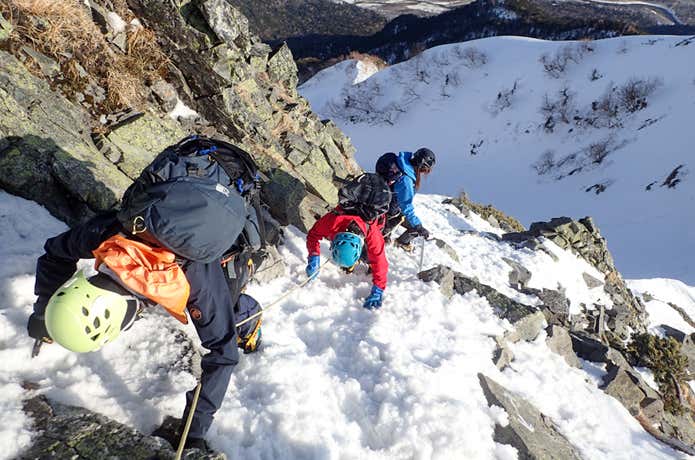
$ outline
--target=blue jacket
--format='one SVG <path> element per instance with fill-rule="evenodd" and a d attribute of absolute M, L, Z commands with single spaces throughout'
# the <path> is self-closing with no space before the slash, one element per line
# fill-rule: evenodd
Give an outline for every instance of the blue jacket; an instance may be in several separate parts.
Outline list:
<path fill-rule="evenodd" d="M 410 225 L 413 226 L 421 225 L 420 219 L 415 215 L 414 208 L 412 203 L 415 193 L 416 172 L 410 161 L 413 154 L 412 152 L 399 152 L 397 162 L 399 169 L 404 173 L 393 185 L 393 190 L 397 198 L 401 211 Z"/>

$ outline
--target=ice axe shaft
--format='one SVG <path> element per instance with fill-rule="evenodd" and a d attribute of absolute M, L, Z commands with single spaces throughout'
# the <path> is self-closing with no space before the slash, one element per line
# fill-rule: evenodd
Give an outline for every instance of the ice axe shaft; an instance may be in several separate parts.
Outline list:
<path fill-rule="evenodd" d="M 419 264 L 418 272 L 419 274 L 422 270 L 424 259 L 424 255 L 425 239 L 426 238 L 422 237 L 421 247 L 420 251 Z"/>

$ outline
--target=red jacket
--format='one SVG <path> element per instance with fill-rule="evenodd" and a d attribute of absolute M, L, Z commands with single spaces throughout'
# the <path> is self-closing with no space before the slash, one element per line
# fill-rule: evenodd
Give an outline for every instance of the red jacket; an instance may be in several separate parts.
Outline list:
<path fill-rule="evenodd" d="M 360 217 L 355 215 L 339 214 L 340 210 L 338 207 L 337 212 L 333 211 L 325 215 L 314 224 L 307 236 L 307 247 L 309 255 L 320 255 L 320 240 L 324 238 L 332 240 L 337 233 L 344 232 L 352 221 L 356 223 L 365 235 L 365 242 L 368 258 L 372 272 L 373 284 L 382 289 L 386 289 L 388 265 L 385 253 L 385 247 L 382 229 L 384 224 L 383 219 L 368 224 Z"/>

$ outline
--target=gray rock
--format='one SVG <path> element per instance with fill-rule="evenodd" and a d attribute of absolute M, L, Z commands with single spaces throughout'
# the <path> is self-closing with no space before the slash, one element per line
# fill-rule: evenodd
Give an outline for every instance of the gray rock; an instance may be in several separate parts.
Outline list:
<path fill-rule="evenodd" d="M 11 23 L 5 19 L 0 12 L 0 43 L 1 43 L 9 39 L 13 30 Z"/>
<path fill-rule="evenodd" d="M 39 52 L 28 46 L 23 46 L 22 51 L 32 59 L 39 67 L 41 71 L 45 76 L 49 78 L 53 78 L 57 76 L 60 72 L 60 65 L 53 59 Z"/>
<path fill-rule="evenodd" d="M 591 289 L 602 286 L 604 283 L 589 274 L 583 271 L 582 276 L 587 286 Z"/>
<path fill-rule="evenodd" d="M 479 295 L 486 298 L 498 316 L 514 323 L 531 314 L 535 313 L 538 310 L 533 307 L 517 302 L 502 294 L 493 288 L 457 272 L 454 281 L 454 290 L 459 294 L 463 295 L 471 291 L 476 290 Z"/>
<path fill-rule="evenodd" d="M 448 298 L 452 297 L 454 293 L 454 273 L 450 268 L 440 265 L 439 265 L 431 269 L 418 273 L 418 278 L 426 282 L 434 281 L 440 285 L 440 289 L 443 295 Z"/>
<path fill-rule="evenodd" d="M 272 246 L 266 247 L 267 256 L 256 270 L 253 277 L 254 281 L 262 285 L 280 277 L 285 276 L 286 272 L 286 265 L 282 257 L 276 248 Z"/>
<path fill-rule="evenodd" d="M 122 158 L 118 165 L 119 169 L 132 179 L 137 178 L 143 170 L 154 158 L 158 154 L 167 147 L 176 143 L 185 137 L 185 133 L 177 123 L 167 117 L 159 118 L 148 112 L 142 116 L 119 126 L 111 131 L 106 137 L 114 149 L 122 153 Z"/>
<path fill-rule="evenodd" d="M 436 246 L 444 251 L 453 261 L 459 262 L 460 260 L 458 255 L 455 249 L 450 245 L 447 242 L 435 237 L 430 238 L 435 242 Z"/>
<path fill-rule="evenodd" d="M 496 348 L 493 354 L 492 360 L 496 367 L 500 370 L 504 370 L 514 359 L 514 355 L 509 346 L 508 342 L 502 337 L 495 337 Z"/>
<path fill-rule="evenodd" d="M 202 0 L 199 2 L 203 14 L 209 26 L 221 40 L 231 48 L 238 46 L 236 40 L 241 36 L 250 36 L 248 19 L 229 3 L 223 0 Z"/>
<path fill-rule="evenodd" d="M 297 67 L 289 47 L 284 43 L 270 58 L 268 62 L 268 74 L 273 81 L 283 83 L 289 88 L 296 88 L 298 80 L 297 73 Z"/>
<path fill-rule="evenodd" d="M 548 336 L 546 340 L 546 343 L 551 350 L 563 357 L 567 364 L 573 367 L 581 368 L 581 364 L 573 350 L 571 338 L 567 330 L 556 325 L 550 325 L 547 329 Z"/>
<path fill-rule="evenodd" d="M 170 112 L 175 108 L 178 101 L 178 95 L 176 89 L 173 85 L 162 79 L 159 79 L 153 83 L 150 87 L 157 101 L 165 112 Z"/>
<path fill-rule="evenodd" d="M 126 458 L 134 460 L 146 460 L 154 458 L 168 460 L 176 458 L 176 452 L 168 442 L 160 438 L 148 436 L 102 415 L 94 413 L 86 409 L 65 405 L 50 401 L 41 395 L 25 402 L 25 411 L 31 415 L 37 428 L 41 430 L 30 448 L 22 453 L 19 458 L 25 460 L 40 458 L 73 458 L 77 459 L 116 458 Z M 189 449 L 182 458 L 189 460 L 222 460 L 227 457 L 223 454 L 205 454 L 196 449 Z"/>
<path fill-rule="evenodd" d="M 530 280 L 532 275 L 530 271 L 523 266 L 517 262 L 508 258 L 504 257 L 501 259 L 510 266 L 512 270 L 509 274 L 509 282 L 511 286 L 520 289 L 525 287 Z"/>
<path fill-rule="evenodd" d="M 52 91 L 46 82 L 31 75 L 18 60 L 8 53 L 0 51 L 0 86 L 6 91 L 0 91 L 0 105 L 4 108 L 0 114 L 0 187 L 13 194 L 36 201 L 44 206 L 55 216 L 73 224 L 116 206 L 118 200 L 131 181 L 107 159 L 100 155 L 92 143 L 82 111 L 61 95 Z"/>
<path fill-rule="evenodd" d="M 509 424 L 505 426 L 495 425 L 494 440 L 499 443 L 510 445 L 516 449 L 520 459 L 536 459 L 540 460 L 551 459 L 565 460 L 570 459 L 581 459 L 581 457 L 573 446 L 557 429 L 551 419 L 543 414 L 525 400 L 513 394 L 493 380 L 482 374 L 478 374 L 481 387 L 489 405 L 495 405 L 503 408 L 508 414 Z"/>
<path fill-rule="evenodd" d="M 522 340 L 527 341 L 533 341 L 539 334 L 546 322 L 544 314 L 540 311 L 536 311 L 527 315 L 513 323 L 513 328 L 505 333 L 505 339 L 512 343 Z"/>

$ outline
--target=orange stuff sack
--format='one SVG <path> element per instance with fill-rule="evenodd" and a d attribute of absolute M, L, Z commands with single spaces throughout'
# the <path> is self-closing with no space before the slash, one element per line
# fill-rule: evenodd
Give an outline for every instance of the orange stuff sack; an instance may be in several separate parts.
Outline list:
<path fill-rule="evenodd" d="M 134 292 L 143 296 L 161 305 L 173 316 L 185 325 L 188 321 L 185 312 L 186 306 L 190 292 L 190 286 L 181 268 L 175 261 L 175 255 L 166 249 L 160 248 L 153 248 L 143 243 L 127 239 L 121 235 L 115 235 L 102 243 L 93 253 L 96 259 L 95 269 L 104 264 L 119 277 L 122 283 Z"/>

